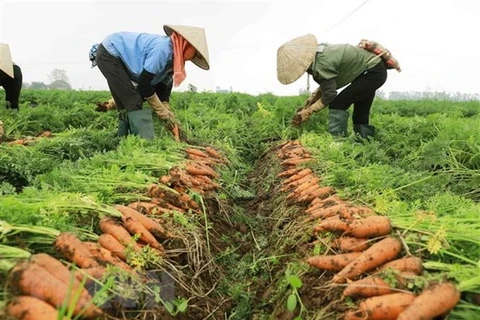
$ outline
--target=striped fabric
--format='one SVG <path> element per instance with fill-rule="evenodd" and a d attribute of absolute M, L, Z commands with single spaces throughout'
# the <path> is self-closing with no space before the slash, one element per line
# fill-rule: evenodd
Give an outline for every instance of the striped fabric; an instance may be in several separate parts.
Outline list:
<path fill-rule="evenodd" d="M 358 45 L 357 46 L 373 53 L 381 57 L 384 61 L 387 67 L 387 69 L 395 69 L 399 72 L 401 72 L 401 68 L 399 63 L 393 56 L 390 51 L 382 46 L 382 45 L 375 41 L 371 40 L 362 39 Z"/>

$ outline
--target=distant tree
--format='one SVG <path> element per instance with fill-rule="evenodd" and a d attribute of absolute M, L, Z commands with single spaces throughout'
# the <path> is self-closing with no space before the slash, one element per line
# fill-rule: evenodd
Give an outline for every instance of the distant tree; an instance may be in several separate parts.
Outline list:
<path fill-rule="evenodd" d="M 44 90 L 49 88 L 48 87 L 44 82 L 32 82 L 30 86 L 30 89 L 40 89 Z"/>
<path fill-rule="evenodd" d="M 65 70 L 61 69 L 55 69 L 50 73 L 49 78 L 50 82 L 53 83 L 56 81 L 63 81 L 69 83 L 69 78 Z"/>
<path fill-rule="evenodd" d="M 72 90 L 72 88 L 70 84 L 66 81 L 62 80 L 57 80 L 53 82 L 49 85 L 50 90 L 51 89 L 64 90 Z"/>

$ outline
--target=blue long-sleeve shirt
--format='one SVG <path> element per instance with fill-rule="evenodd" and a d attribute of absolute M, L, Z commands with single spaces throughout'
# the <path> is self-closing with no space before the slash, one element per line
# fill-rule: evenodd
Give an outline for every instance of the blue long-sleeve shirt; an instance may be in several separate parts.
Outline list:
<path fill-rule="evenodd" d="M 121 59 L 130 72 L 131 80 L 138 82 L 141 74 L 144 70 L 152 75 L 150 83 L 152 86 L 164 81 L 172 75 L 173 46 L 170 38 L 166 36 L 145 33 L 125 32 L 118 32 L 110 35 L 102 41 L 103 47 L 113 56 Z"/>

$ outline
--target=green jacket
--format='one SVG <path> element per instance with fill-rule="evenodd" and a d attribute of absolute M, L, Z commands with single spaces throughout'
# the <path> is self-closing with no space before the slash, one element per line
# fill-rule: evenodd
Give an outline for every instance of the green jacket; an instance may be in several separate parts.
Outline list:
<path fill-rule="evenodd" d="M 315 81 L 319 84 L 325 80 L 335 79 L 337 89 L 341 88 L 350 83 L 362 73 L 378 64 L 380 62 L 381 58 L 370 52 L 364 49 L 347 44 L 320 44 L 317 51 L 316 56 L 311 68 L 311 73 Z"/>

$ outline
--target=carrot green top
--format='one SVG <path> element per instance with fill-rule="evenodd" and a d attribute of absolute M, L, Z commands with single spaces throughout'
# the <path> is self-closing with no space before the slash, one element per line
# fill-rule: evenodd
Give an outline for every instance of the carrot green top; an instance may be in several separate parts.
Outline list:
<path fill-rule="evenodd" d="M 373 67 L 380 62 L 380 58 L 374 54 L 364 49 L 347 44 L 319 44 L 315 59 L 311 67 L 311 73 L 315 81 L 319 84 L 325 80 L 329 80 L 335 78 L 337 89 L 341 88 L 350 83 L 363 72 Z"/>

